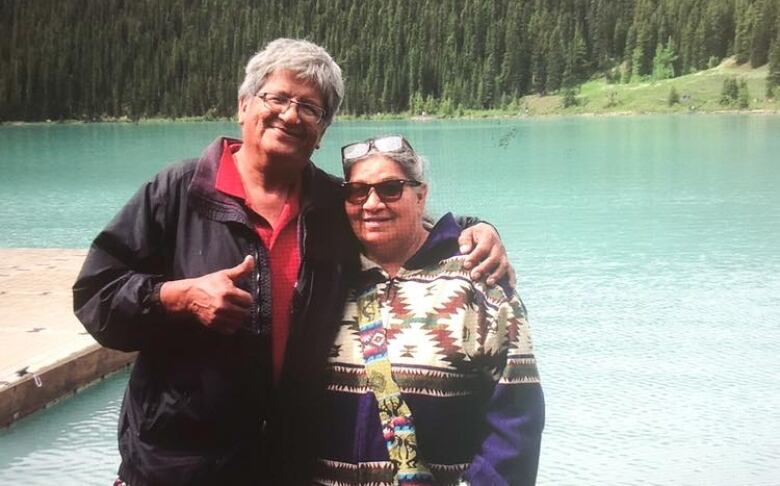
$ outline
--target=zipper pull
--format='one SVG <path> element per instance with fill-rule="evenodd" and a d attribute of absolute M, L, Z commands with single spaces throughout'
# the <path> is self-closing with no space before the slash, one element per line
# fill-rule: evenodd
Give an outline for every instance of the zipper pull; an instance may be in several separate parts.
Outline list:
<path fill-rule="evenodd" d="M 384 298 L 380 305 L 380 313 L 382 318 L 383 326 L 385 328 L 389 327 L 390 315 L 390 305 L 392 297 L 395 290 L 395 282 L 394 278 L 391 278 L 385 282 Z"/>
<path fill-rule="evenodd" d="M 384 297 L 384 299 L 387 303 L 391 298 L 391 294 L 394 290 L 394 277 L 389 279 L 385 282 Z"/>

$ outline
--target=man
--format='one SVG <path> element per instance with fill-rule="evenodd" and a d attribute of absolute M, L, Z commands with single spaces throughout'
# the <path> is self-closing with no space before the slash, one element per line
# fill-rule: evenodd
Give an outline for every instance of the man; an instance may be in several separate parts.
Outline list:
<path fill-rule="evenodd" d="M 358 250 L 345 219 L 339 181 L 316 168 L 309 159 L 338 110 L 344 91 L 340 68 L 322 48 L 305 41 L 278 38 L 249 60 L 238 98 L 238 118 L 243 140 L 220 138 L 206 148 L 202 156 L 164 169 L 142 188 L 95 239 L 74 288 L 74 312 L 97 341 L 110 348 L 139 352 L 125 395 L 119 424 L 120 480 L 134 486 L 172 484 L 308 484 L 314 441 L 306 439 L 316 432 L 323 369 L 344 305 L 344 276 L 355 268 Z M 477 260 L 490 251 L 493 255 L 474 270 L 483 273 L 496 266 L 495 280 L 504 273 L 508 264 L 493 229 L 481 224 L 481 237 L 470 231 L 460 244 L 482 240 L 481 250 L 470 256 Z"/>

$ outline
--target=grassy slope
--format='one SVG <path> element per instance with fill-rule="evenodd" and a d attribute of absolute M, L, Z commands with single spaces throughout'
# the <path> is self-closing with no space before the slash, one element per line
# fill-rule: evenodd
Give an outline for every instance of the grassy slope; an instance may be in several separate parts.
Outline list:
<path fill-rule="evenodd" d="M 724 106 L 719 103 L 724 79 L 736 77 L 738 81 L 744 79 L 747 83 L 750 96 L 750 105 L 747 111 L 761 111 L 776 112 L 780 111 L 780 96 L 773 99 L 765 99 L 766 89 L 767 66 L 751 69 L 747 64 L 739 66 L 730 58 L 720 65 L 711 69 L 662 81 L 625 84 L 609 84 L 603 79 L 589 81 L 581 86 L 577 98 L 580 105 L 564 109 L 562 105 L 562 95 L 538 96 L 527 96 L 523 98 L 525 108 L 524 113 L 531 116 L 543 115 L 634 113 L 671 113 L 692 111 L 707 112 L 715 112 L 729 110 L 738 111 L 736 106 Z M 671 87 L 675 88 L 681 99 L 681 103 L 669 107 L 667 101 Z M 610 92 L 616 102 L 613 106 L 609 106 Z"/>

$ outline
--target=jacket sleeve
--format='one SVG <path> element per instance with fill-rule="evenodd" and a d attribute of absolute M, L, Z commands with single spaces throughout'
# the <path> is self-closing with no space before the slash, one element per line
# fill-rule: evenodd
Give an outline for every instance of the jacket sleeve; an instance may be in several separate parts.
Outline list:
<path fill-rule="evenodd" d="M 481 286 L 485 297 L 480 304 L 485 318 L 486 348 L 490 347 L 502 357 L 495 371 L 499 378 L 488 403 L 484 419 L 486 430 L 482 446 L 462 478 L 470 485 L 506 485 L 519 486 L 535 484 L 541 443 L 541 435 L 544 424 L 544 400 L 535 358 L 533 354 L 525 307 L 517 296 L 506 297 L 505 290 L 500 287 L 488 288 Z"/>
<path fill-rule="evenodd" d="M 166 243 L 168 239 L 166 228 L 175 228 L 175 222 L 168 220 L 166 206 L 178 200 L 177 191 L 168 189 L 168 177 L 159 176 L 144 185 L 140 189 L 93 241 L 73 288 L 73 301 L 75 314 L 90 334 L 102 345 L 124 351 L 132 351 L 141 349 L 154 332 L 154 323 L 159 321 L 161 310 L 153 297 L 156 285 L 165 279 Z"/>

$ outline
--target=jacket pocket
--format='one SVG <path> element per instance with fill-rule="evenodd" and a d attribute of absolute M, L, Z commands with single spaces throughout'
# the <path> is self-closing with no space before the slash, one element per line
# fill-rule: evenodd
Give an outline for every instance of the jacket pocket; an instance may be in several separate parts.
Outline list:
<path fill-rule="evenodd" d="M 145 442 L 162 443 L 181 440 L 181 433 L 186 431 L 188 424 L 186 409 L 191 404 L 191 395 L 186 392 L 182 392 L 175 389 L 166 389 L 147 398 L 143 406 L 143 416 L 139 428 L 139 438 Z"/>

